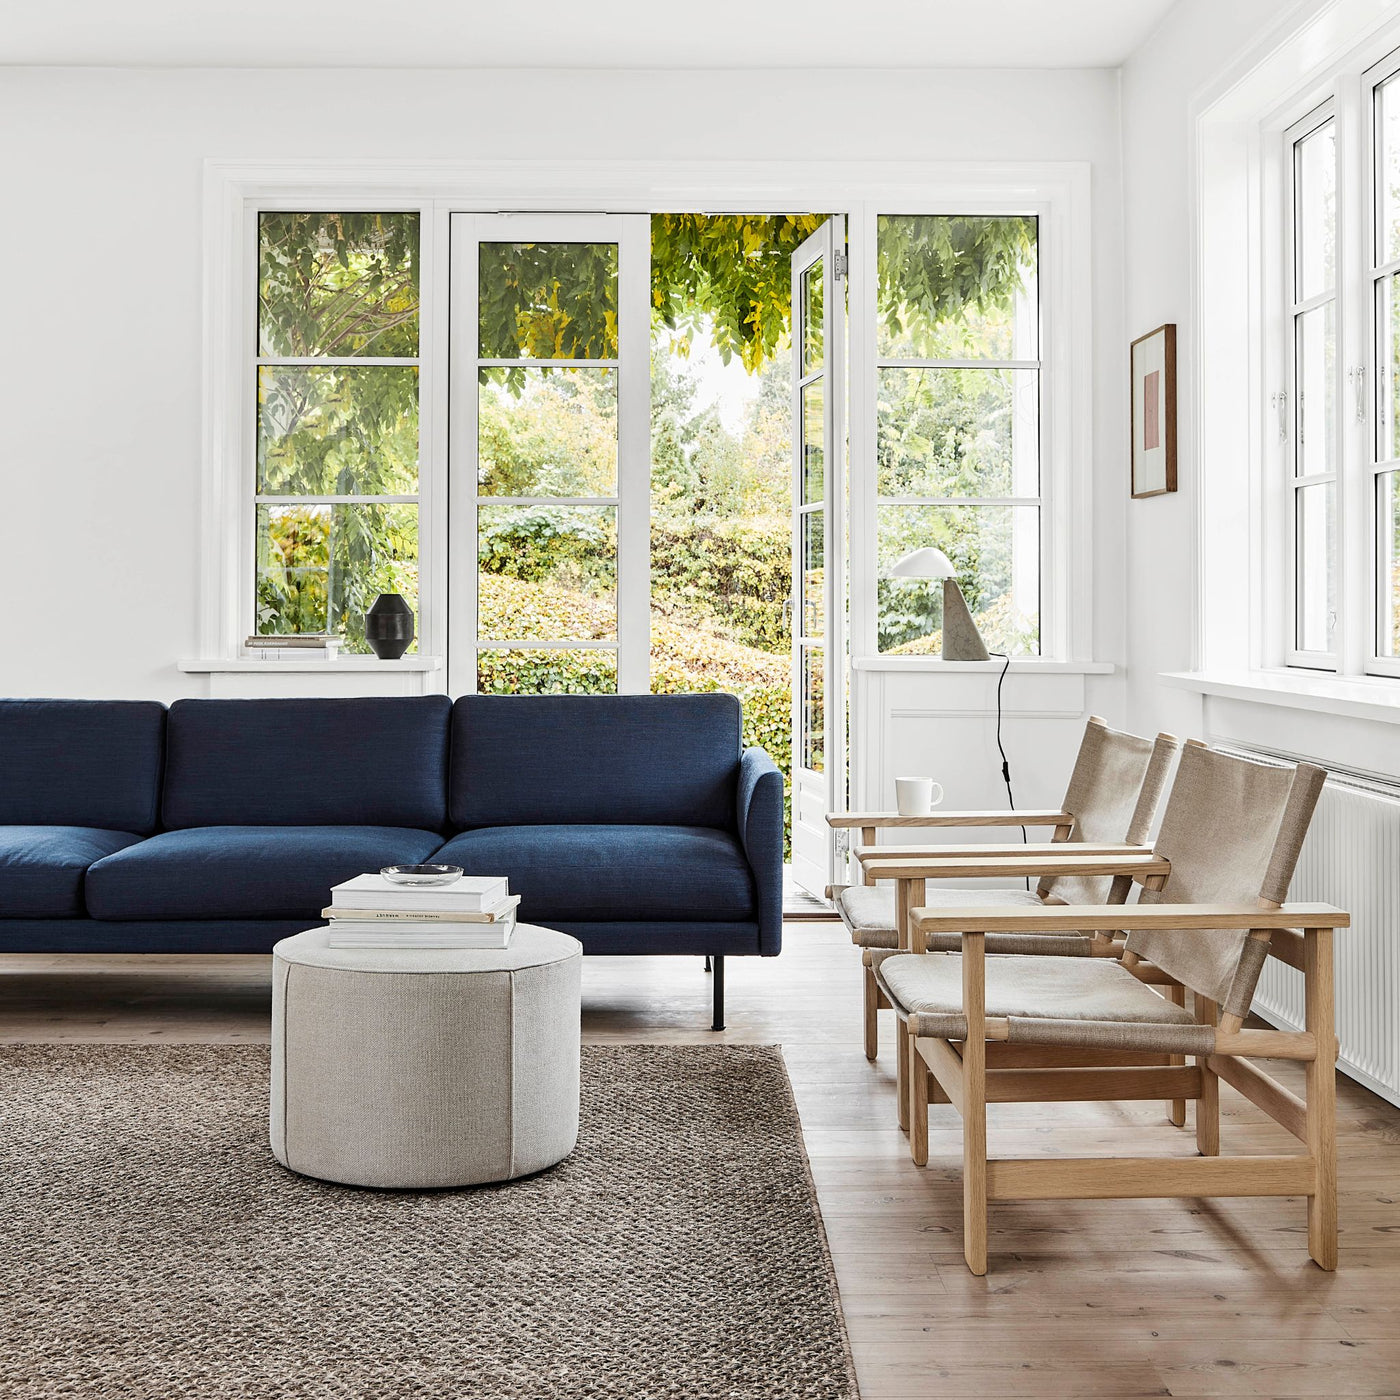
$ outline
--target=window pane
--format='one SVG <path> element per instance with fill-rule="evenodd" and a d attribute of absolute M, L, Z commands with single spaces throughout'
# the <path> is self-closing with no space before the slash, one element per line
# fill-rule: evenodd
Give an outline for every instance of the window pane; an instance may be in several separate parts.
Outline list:
<path fill-rule="evenodd" d="M 824 501 L 824 380 L 818 379 L 802 387 L 803 479 L 803 504 L 819 504 Z"/>
<path fill-rule="evenodd" d="M 1039 436 L 1038 371 L 998 369 L 884 369 L 879 372 L 878 419 L 878 493 L 884 496 L 1035 496 L 1039 494 Z"/>
<path fill-rule="evenodd" d="M 822 263 L 818 262 L 803 274 L 803 324 L 802 371 L 803 377 L 823 367 L 824 361 L 824 283 Z"/>
<path fill-rule="evenodd" d="M 1300 651 L 1330 653 L 1333 649 L 1333 633 L 1336 619 L 1334 533 L 1334 483 L 1329 482 L 1296 489 L 1296 558 L 1297 568 L 1296 645 Z"/>
<path fill-rule="evenodd" d="M 481 694 L 615 694 L 617 690 L 616 653 L 606 650 L 541 649 L 492 649 L 478 652 L 477 689 Z"/>
<path fill-rule="evenodd" d="M 1378 654 L 1387 657 L 1400 657 L 1400 473 L 1388 472 L 1377 477 L 1378 543 Z"/>
<path fill-rule="evenodd" d="M 478 636 L 498 640 L 611 640 L 617 637 L 616 598 L 616 507 L 483 506 L 479 513 L 479 581 Z"/>
<path fill-rule="evenodd" d="M 1334 123 L 1330 120 L 1295 145 L 1296 300 L 1302 301 L 1330 289 L 1335 283 L 1336 227 L 1336 160 Z"/>
<path fill-rule="evenodd" d="M 824 650 L 819 647 L 802 647 L 802 665 L 801 726 L 802 730 L 801 762 L 804 767 L 815 772 L 824 772 L 825 737 L 824 732 Z"/>
<path fill-rule="evenodd" d="M 484 496 L 613 496 L 617 490 L 617 382 L 615 370 L 514 368 L 509 370 L 482 369 L 479 373 L 479 493 Z"/>
<path fill-rule="evenodd" d="M 1377 112 L 1376 135 L 1377 152 L 1376 195 L 1380 225 L 1377 236 L 1376 263 L 1384 263 L 1400 256 L 1400 82 L 1393 76 L 1376 89 Z"/>
<path fill-rule="evenodd" d="M 414 505 L 264 505 L 256 510 L 256 607 L 258 635 L 275 635 L 330 631 L 343 637 L 349 652 L 369 652 L 364 639 L 364 614 L 379 592 L 397 592 L 418 612 L 418 508 Z"/>
<path fill-rule="evenodd" d="M 882 358 L 996 358 L 1039 359 L 1039 337 L 1037 315 L 1037 220 L 1033 217 L 881 215 L 878 221 L 877 278 L 878 355 Z"/>
<path fill-rule="evenodd" d="M 889 567 L 901 556 L 924 545 L 940 548 L 956 566 L 958 582 L 988 649 L 1015 655 L 1039 654 L 1039 508 L 1035 506 L 883 506 L 877 509 L 879 580 L 877 590 L 878 649 L 884 653 L 937 654 L 941 646 L 942 612 L 942 580 L 888 578 Z"/>
<path fill-rule="evenodd" d="M 288 367 L 261 366 L 258 372 L 257 491 L 266 495 L 413 495 L 418 491 L 418 369 L 412 366 Z"/>
<path fill-rule="evenodd" d="M 802 514 L 802 540 L 801 603 L 802 635 L 815 638 L 823 637 L 825 604 L 824 595 L 824 511 L 819 509 Z"/>
<path fill-rule="evenodd" d="M 1296 370 L 1296 470 L 1300 476 L 1333 471 L 1335 444 L 1335 358 L 1336 352 L 1335 303 L 1329 302 L 1295 318 Z"/>
<path fill-rule="evenodd" d="M 484 359 L 615 359 L 618 354 L 617 311 L 618 245 L 607 243 L 482 243 L 479 247 L 479 356 Z"/>
<path fill-rule="evenodd" d="M 1376 459 L 1381 462 L 1400 458 L 1400 424 L 1397 420 L 1396 405 L 1400 400 L 1400 295 L 1399 273 L 1380 280 L 1376 285 L 1377 336 L 1379 360 L 1376 389 Z"/>
<path fill-rule="evenodd" d="M 419 352 L 419 215 L 415 213 L 275 213 L 259 215 L 259 354 L 269 357 L 351 356 L 416 357 Z"/>

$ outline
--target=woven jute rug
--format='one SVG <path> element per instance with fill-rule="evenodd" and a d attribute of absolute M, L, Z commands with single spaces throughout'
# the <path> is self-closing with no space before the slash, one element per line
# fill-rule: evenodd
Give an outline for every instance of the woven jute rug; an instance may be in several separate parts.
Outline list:
<path fill-rule="evenodd" d="M 422 1400 L 854 1400 L 857 1392 L 836 1288 L 784 1065 L 777 1047 L 584 1047 L 581 1143 L 559 1167 L 512 1184 L 453 1191 L 381 1193 L 301 1179 L 275 1164 L 266 1141 L 268 1050 L 242 1046 L 28 1046 L 0 1048 L 0 1391 L 9 1400 L 79 1397 Z"/>

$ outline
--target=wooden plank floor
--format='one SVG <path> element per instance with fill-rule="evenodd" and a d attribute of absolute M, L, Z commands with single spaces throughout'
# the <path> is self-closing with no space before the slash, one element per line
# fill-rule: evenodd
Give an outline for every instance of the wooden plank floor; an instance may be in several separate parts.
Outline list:
<path fill-rule="evenodd" d="M 584 968 L 584 1030 L 590 1041 L 780 1043 L 784 1046 L 835 1260 L 865 1400 L 1019 1396 L 1400 1396 L 1400 1112 L 1344 1078 L 1340 1082 L 1342 1267 L 1330 1277 L 1309 1264 L 1301 1200 L 1064 1202 L 992 1205 L 990 1273 L 976 1280 L 962 1266 L 959 1183 L 960 1140 L 950 1108 L 934 1106 L 929 1167 L 913 1168 L 893 1113 L 891 1027 L 886 1025 L 880 1062 L 871 1066 L 860 1051 L 858 960 L 838 924 L 791 924 L 779 960 L 731 959 L 727 965 L 729 1029 L 719 1038 L 708 1031 L 708 982 L 699 959 L 593 959 Z M 0 1041 L 265 1041 L 268 1034 L 269 960 L 237 957 L 68 958 L 0 956 Z M 1158 1105 L 994 1106 L 990 1139 L 993 1153 L 1193 1152 L 1193 1136 L 1168 1127 Z M 1227 1086 L 1221 1086 L 1226 1150 L 1290 1151 L 1293 1142 Z"/>

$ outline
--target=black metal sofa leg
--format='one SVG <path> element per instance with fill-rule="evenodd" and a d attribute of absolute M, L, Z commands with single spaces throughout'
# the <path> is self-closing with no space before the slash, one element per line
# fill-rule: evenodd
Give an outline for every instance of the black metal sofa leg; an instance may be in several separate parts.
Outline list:
<path fill-rule="evenodd" d="M 724 955 L 713 955 L 713 1013 L 712 1030 L 721 1031 L 725 1029 L 724 1018 Z"/>

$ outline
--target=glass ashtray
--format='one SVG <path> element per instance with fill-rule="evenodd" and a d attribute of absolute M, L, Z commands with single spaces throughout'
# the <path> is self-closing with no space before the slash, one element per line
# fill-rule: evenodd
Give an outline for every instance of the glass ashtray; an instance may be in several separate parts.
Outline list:
<path fill-rule="evenodd" d="M 440 864 L 408 864 L 383 867 L 379 873 L 387 880 L 396 884 L 421 887 L 446 885 L 454 882 L 462 876 L 464 870 L 459 866 Z"/>

